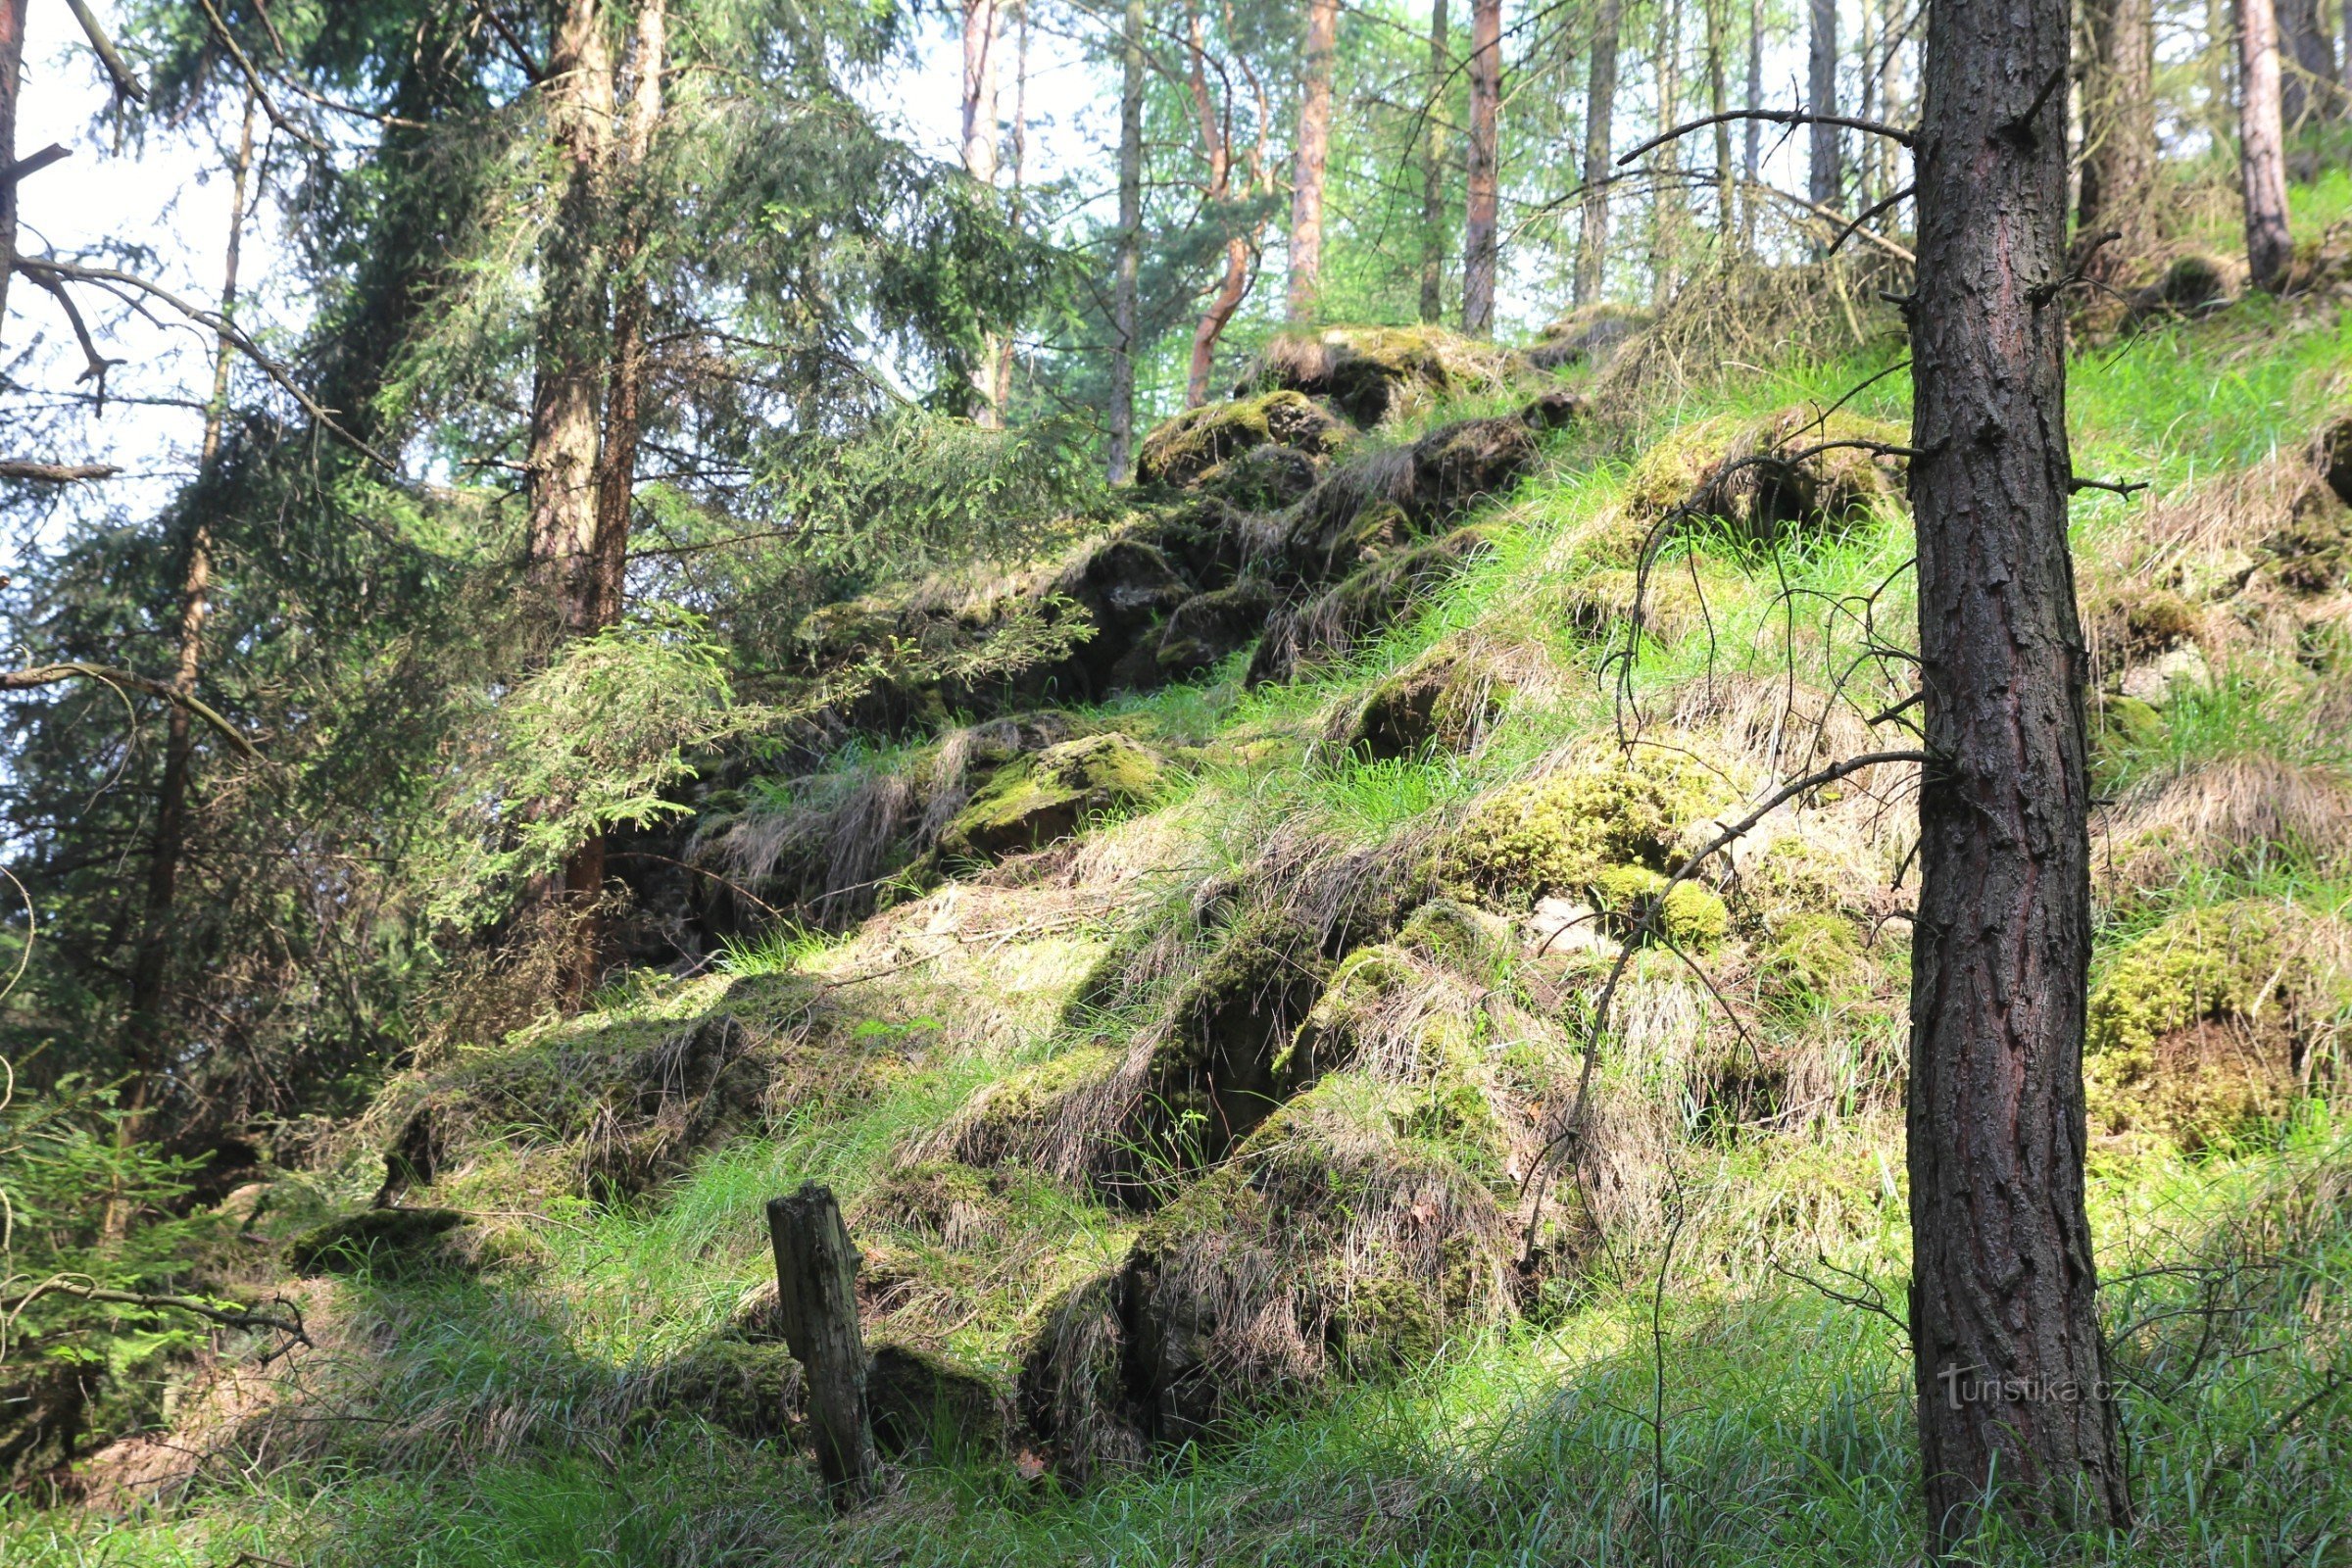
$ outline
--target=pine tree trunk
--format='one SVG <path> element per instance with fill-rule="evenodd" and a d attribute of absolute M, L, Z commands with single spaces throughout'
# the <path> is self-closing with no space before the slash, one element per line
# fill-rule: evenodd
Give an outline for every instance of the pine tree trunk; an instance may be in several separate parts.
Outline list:
<path fill-rule="evenodd" d="M 596 494 L 594 628 L 601 629 L 617 622 L 622 608 L 628 544 L 632 519 L 634 471 L 643 432 L 643 401 L 648 369 L 646 334 L 650 309 L 648 282 L 640 268 L 652 219 L 648 167 L 655 130 L 662 115 L 662 74 L 666 64 L 666 0 L 644 0 L 637 19 L 633 56 L 634 84 L 622 118 L 622 142 L 615 172 L 621 221 L 612 263 L 616 288 L 605 420 Z"/>
<path fill-rule="evenodd" d="M 1501 0 L 1472 0 L 1472 33 L 1469 69 L 1470 103 L 1463 274 L 1463 331 L 1480 338 L 1492 333 L 1498 262 L 1498 120 L 1501 68 L 1500 37 Z"/>
<path fill-rule="evenodd" d="M 1445 209 L 1444 114 L 1451 69 L 1447 0 L 1433 0 L 1429 44 L 1429 72 L 1424 112 L 1424 145 L 1419 320 L 1434 325 L 1444 318 Z"/>
<path fill-rule="evenodd" d="M 1237 232 L 1226 241 L 1223 274 L 1196 330 L 1188 370 L 1186 407 L 1194 409 L 1206 403 L 1217 342 L 1246 297 L 1249 284 L 1250 244 L 1247 236 Z M 1206 46 L 1199 7 L 1188 6 L 1188 79 L 1208 171 L 1205 199 L 1212 206 L 1226 202 L 1231 197 L 1231 151 L 1207 77 Z"/>
<path fill-rule="evenodd" d="M 1681 138 L 1660 142 L 1648 159 L 1651 175 L 1650 223 L 1651 299 L 1653 308 L 1663 308 L 1679 287 L 1682 244 L 1687 209 Z M 1661 134 L 1677 123 L 1681 116 L 1681 53 L 1682 0 L 1662 0 L 1654 12 L 1653 57 L 1657 75 L 1657 124 Z"/>
<path fill-rule="evenodd" d="M 1111 364 L 1110 437 L 1106 463 L 1109 481 L 1120 484 L 1131 476 L 1135 427 L 1135 361 L 1138 348 L 1145 54 L 1144 49 L 1145 18 L 1143 0 L 1127 0 L 1122 26 L 1122 90 L 1118 175 L 1119 228 L 1115 266 L 1113 307 L 1114 341 Z"/>
<path fill-rule="evenodd" d="M 2064 240 L 2068 152 L 2063 82 L 2070 49 L 2067 0 L 2024 0 L 2008 8 L 1942 2 L 1930 6 L 1918 169 L 1920 238 L 1912 337 L 1915 406 L 1910 490 L 1915 516 L 1927 746 L 1938 760 L 1923 775 L 1907 1116 L 1914 1263 L 1910 1320 L 1929 1519 L 1939 1546 L 1967 1534 L 1991 1484 L 2001 1510 L 2020 1519 L 2099 1526 L 2123 1521 L 2128 1507 L 2102 1365 L 2083 1169 L 2086 1134 L 2081 1069 L 2090 939 L 2083 647 L 2066 536 L 2071 474 L 2065 418 Z"/>
<path fill-rule="evenodd" d="M 1324 184 L 1331 122 L 1339 0 L 1308 0 L 1293 197 L 1287 311 L 1291 322 L 1310 321 L 1316 314 L 1320 278 L 1324 214 Z"/>
<path fill-rule="evenodd" d="M 2238 0 L 2240 166 L 2250 277 L 2257 287 L 2274 292 L 2283 285 L 2292 248 L 2287 219 L 2280 97 L 2280 69 L 2272 0 Z"/>
<path fill-rule="evenodd" d="M 1731 0 L 1704 0 L 1703 15 L 1705 33 L 1707 80 L 1710 115 L 1721 116 L 1728 110 L 1726 55 L 1729 25 L 1727 8 Z M 1732 126 L 1720 119 L 1713 127 L 1717 207 L 1716 229 L 1727 253 L 1735 224 L 1734 172 L 1731 145 Z"/>
<path fill-rule="evenodd" d="M 1760 180 L 1762 122 L 1751 119 L 1744 122 L 1741 167 L 1743 189 L 1741 208 L 1741 248 L 1752 255 L 1756 244 L 1755 234 L 1758 194 L 1754 188 Z M 1748 40 L 1745 106 L 1753 108 L 1762 106 L 1763 27 L 1761 0 L 1751 0 L 1748 16 Z"/>
<path fill-rule="evenodd" d="M 122 1102 L 127 1113 L 117 1125 L 118 1141 L 125 1147 L 140 1138 L 165 1052 L 164 1004 L 173 906 L 186 841 L 186 816 L 193 757 L 193 731 L 186 708 L 174 702 L 167 712 L 164 767 L 158 794 L 139 938 L 127 990 L 131 1081 Z M 233 350 L 228 331 L 237 312 L 242 238 L 254 159 L 257 97 L 249 87 L 231 175 L 231 208 L 219 311 L 222 328 L 216 336 L 212 390 L 206 408 L 200 452 L 202 472 L 210 476 L 219 462 L 224 427 Z M 198 492 L 188 511 L 172 690 L 184 696 L 193 694 L 199 677 L 212 579 L 215 531 L 210 498 Z M 105 1230 L 119 1237 L 128 1215 L 110 1202 Z"/>
<path fill-rule="evenodd" d="M 2082 88 L 2085 145 L 2079 199 L 2077 256 L 2086 276 L 2113 287 L 2152 243 L 2150 213 L 2157 151 L 2153 103 L 2154 32 L 2152 0 L 2085 0 L 2084 19 L 2090 47 Z M 2093 243 L 2112 230 L 2118 238 L 2092 249 Z"/>
<path fill-rule="evenodd" d="M 2322 20 L 2319 0 L 2278 0 L 2277 15 L 2282 54 L 2281 118 L 2284 127 L 2290 134 L 2330 107 L 2336 69 L 2332 40 Z"/>
<path fill-rule="evenodd" d="M 1588 75 L 1582 203 L 1573 301 L 1579 307 L 1598 301 L 1604 284 L 1608 246 L 1610 210 L 1607 183 L 1613 172 L 1613 108 L 1617 87 L 1622 0 L 1600 0 L 1594 23 Z"/>
<path fill-rule="evenodd" d="M 16 159 L 16 125 L 22 79 L 22 61 L 27 0 L 0 0 L 0 172 L 12 169 Z M 13 270 L 19 221 L 18 179 L 0 176 L 0 324 L 4 324 L 9 281 Z"/>
<path fill-rule="evenodd" d="M 997 61 L 995 48 L 998 37 L 998 0 L 962 0 L 962 163 L 967 173 L 984 185 L 995 187 L 999 168 Z M 973 421 L 985 429 L 1002 427 L 1003 412 L 997 396 L 997 366 L 1000 350 L 999 333 L 992 327 L 983 329 L 979 360 L 971 373 L 975 395 Z"/>
<path fill-rule="evenodd" d="M 1838 0 L 1809 0 L 1808 94 L 1807 109 L 1812 115 L 1835 116 L 1838 112 L 1837 74 Z M 1815 123 L 1809 128 L 1808 196 L 1815 205 L 1836 208 L 1839 203 L 1842 185 L 1841 135 L 1838 126 Z"/>

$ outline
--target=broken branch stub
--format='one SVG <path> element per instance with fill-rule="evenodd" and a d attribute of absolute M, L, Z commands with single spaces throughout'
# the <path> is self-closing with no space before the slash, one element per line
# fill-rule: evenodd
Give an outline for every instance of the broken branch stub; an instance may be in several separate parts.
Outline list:
<path fill-rule="evenodd" d="M 854 1281 L 859 1260 L 830 1188 L 810 1181 L 790 1196 L 774 1199 L 766 1206 L 778 1280 L 777 1320 L 792 1355 L 804 1366 L 820 1468 L 838 1508 L 848 1511 L 867 1500 L 872 1494 L 876 1461 L 866 1392 L 869 1363 L 859 1326 Z"/>

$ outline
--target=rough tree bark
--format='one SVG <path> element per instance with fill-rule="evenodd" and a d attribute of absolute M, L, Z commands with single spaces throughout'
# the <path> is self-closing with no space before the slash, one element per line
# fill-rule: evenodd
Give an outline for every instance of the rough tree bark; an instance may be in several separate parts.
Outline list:
<path fill-rule="evenodd" d="M 1224 246 L 1224 271 L 1196 329 L 1188 371 L 1186 407 L 1198 408 L 1207 400 L 1216 343 L 1247 296 L 1250 283 L 1250 236 L 1236 229 Z M 1208 178 L 1202 194 L 1212 209 L 1230 200 L 1232 193 L 1232 159 L 1230 139 L 1207 79 L 1207 51 L 1201 16 L 1197 4 L 1188 6 L 1188 84 L 1200 132 Z"/>
<path fill-rule="evenodd" d="M 2244 219 L 2250 275 L 2256 287 L 2275 292 L 2283 285 L 2292 248 L 2287 220 L 2280 95 L 2280 72 L 2273 0 L 2237 0 L 2239 58 L 2239 143 Z"/>
<path fill-rule="evenodd" d="M 2336 65 L 2332 40 L 2322 19 L 2319 0 L 2278 0 L 2277 15 L 2282 58 L 2281 116 L 2283 126 L 2290 132 L 2333 106 Z"/>
<path fill-rule="evenodd" d="M 1741 218 L 1741 242 L 1743 250 L 1754 253 L 1757 195 L 1755 188 L 1760 178 L 1762 122 L 1752 119 L 1744 122 L 1741 164 L 1742 185 Z M 1761 0 L 1751 0 L 1748 13 L 1748 44 L 1746 64 L 1746 107 L 1762 106 L 1763 25 Z"/>
<path fill-rule="evenodd" d="M 1447 0 L 1433 0 L 1429 44 L 1429 68 L 1423 114 L 1423 182 L 1419 319 L 1426 324 L 1437 324 L 1444 317 L 1444 267 L 1446 248 L 1445 103 L 1451 71 Z"/>
<path fill-rule="evenodd" d="M 1126 0 L 1121 38 L 1122 83 L 1119 157 L 1119 234 L 1115 265 L 1113 307 L 1114 341 L 1111 364 L 1110 437 L 1106 465 L 1111 483 L 1123 483 L 1131 474 L 1135 417 L 1135 358 L 1138 347 L 1144 95 L 1145 89 L 1145 17 L 1143 0 Z"/>
<path fill-rule="evenodd" d="M 1331 123 L 1339 0 L 1307 0 L 1294 182 L 1287 307 L 1288 319 L 1296 323 L 1310 320 L 1316 313 L 1319 290 L 1324 215 L 1324 181 Z"/>
<path fill-rule="evenodd" d="M 633 87 L 623 112 L 612 176 L 619 219 L 612 262 L 615 290 L 605 419 L 596 488 L 593 626 L 600 629 L 617 622 L 622 607 L 636 462 L 643 435 L 643 402 L 649 368 L 646 338 L 650 308 L 648 282 L 641 266 L 653 217 L 647 184 L 655 132 L 662 114 L 666 43 L 666 0 L 644 0 L 637 18 L 632 55 Z"/>
<path fill-rule="evenodd" d="M 1463 330 L 1467 335 L 1483 337 L 1492 333 L 1498 258 L 1498 120 L 1501 69 L 1501 0 L 1472 0 L 1472 32 L 1469 71 L 1470 103 L 1467 153 L 1467 191 L 1463 269 Z"/>
<path fill-rule="evenodd" d="M 1809 0 L 1808 74 L 1807 111 L 1814 116 L 1834 116 L 1838 114 L 1837 68 L 1838 0 Z M 1840 200 L 1842 181 L 1840 127 L 1817 122 L 1810 127 L 1807 194 L 1817 206 L 1837 208 Z"/>
<path fill-rule="evenodd" d="M 1687 206 L 1681 137 L 1659 141 L 1648 160 L 1651 176 L 1650 222 L 1651 298 L 1653 308 L 1662 308 L 1679 287 Z M 1655 7 L 1652 57 L 1655 64 L 1658 128 L 1662 135 L 1681 120 L 1681 48 L 1684 0 L 1664 0 Z"/>
<path fill-rule="evenodd" d="M 544 599 L 556 607 L 564 634 L 577 637 L 597 630 L 599 609 L 595 550 L 600 451 L 600 402 L 608 368 L 607 268 L 603 242 L 614 80 L 600 0 L 564 0 L 540 91 L 564 187 L 541 255 L 542 303 L 536 330 L 536 371 L 525 469 L 530 572 Z M 569 918 L 558 982 L 564 1004 L 577 1005 L 593 984 L 597 937 L 593 909 L 603 891 L 602 843 L 592 841 L 567 858 L 558 886 L 542 890 Z"/>
<path fill-rule="evenodd" d="M 1607 185 L 1613 172 L 1612 125 L 1622 16 L 1622 0 L 1601 0 L 1594 21 L 1588 74 L 1582 202 L 1573 300 L 1578 307 L 1597 302 L 1604 284 L 1610 213 Z"/>
<path fill-rule="evenodd" d="M 124 1148 L 140 1138 L 168 1036 L 164 1012 L 172 912 L 186 843 L 186 820 L 194 740 L 188 707 L 176 701 L 168 710 L 163 772 L 159 786 L 139 937 L 127 989 L 129 1051 L 132 1078 L 122 1102 L 126 1114 L 117 1125 L 117 1139 Z M 254 164 L 257 97 L 248 89 L 237 149 L 231 165 L 230 211 L 219 310 L 222 330 L 216 336 L 212 385 L 202 427 L 199 470 L 208 477 L 216 471 L 222 441 L 234 347 L 229 335 L 237 310 L 242 237 Z M 216 522 L 213 498 L 199 491 L 191 498 L 187 514 L 172 691 L 184 698 L 193 695 L 200 672 L 213 571 Z M 110 1203 L 107 1230 L 116 1236 L 125 1216 Z"/>
<path fill-rule="evenodd" d="M 999 33 L 999 0 L 962 0 L 962 82 L 961 158 L 965 171 L 983 185 L 995 187 L 999 169 L 997 62 L 995 48 Z M 983 428 L 1001 428 L 1003 412 L 996 395 L 996 369 L 1000 349 L 999 335 L 993 327 L 983 330 L 979 362 L 972 370 L 975 397 L 973 420 Z"/>
<path fill-rule="evenodd" d="M 2150 225 L 2156 148 L 2153 99 L 2154 32 L 2152 0 L 2084 0 L 2084 19 L 2089 46 L 2082 96 L 2085 145 L 2079 194 L 2076 254 L 2078 267 L 2092 280 L 2113 287 L 2147 251 L 2153 238 Z M 2112 231 L 2113 241 L 2095 243 Z"/>
<path fill-rule="evenodd" d="M 1729 28 L 1728 0 L 1704 0 L 1703 11 L 1709 113 L 1719 117 L 1728 111 L 1726 58 Z M 1717 207 L 1716 220 L 1717 232 L 1727 251 L 1736 224 L 1731 122 L 1720 119 L 1712 128 Z"/>
<path fill-rule="evenodd" d="M 778 1284 L 778 1322 L 793 1357 L 803 1364 L 820 1469 L 838 1507 L 846 1511 L 870 1498 L 876 1463 L 866 1393 L 869 1364 L 861 1335 L 854 1283 L 860 1258 L 848 1234 L 832 1191 L 810 1181 L 790 1196 L 772 1200 L 766 1204 Z"/>
<path fill-rule="evenodd" d="M 1915 516 L 1927 746 L 1938 760 L 1923 776 L 1907 1118 L 1914 1268 L 1910 1312 L 1928 1514 L 1939 1549 L 1970 1532 L 1994 1482 L 1997 1508 L 2029 1522 L 2121 1523 L 2128 1507 L 2102 1365 L 2083 1179 L 2085 1125 L 2081 1069 L 2090 939 L 2083 648 L 2066 536 L 2071 475 L 2064 408 L 2067 0 L 2028 0 L 2001 7 L 1940 1 L 1930 8 L 1918 171 L 1920 237 L 1912 329 L 1915 404 L 1910 491 Z"/>
<path fill-rule="evenodd" d="M 16 124 L 22 77 L 22 59 L 27 0 L 0 0 L 0 321 L 4 321 L 9 280 L 13 270 L 19 217 L 18 177 L 15 171 Z"/>

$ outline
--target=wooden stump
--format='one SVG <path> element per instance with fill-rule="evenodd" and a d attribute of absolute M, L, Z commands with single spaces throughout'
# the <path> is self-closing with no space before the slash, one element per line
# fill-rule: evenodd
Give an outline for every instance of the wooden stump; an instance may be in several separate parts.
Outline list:
<path fill-rule="evenodd" d="M 860 1257 L 851 1242 L 835 1197 L 828 1187 L 810 1181 L 791 1196 L 771 1200 L 766 1206 L 778 1279 L 778 1320 L 792 1355 L 804 1365 L 820 1467 L 837 1506 L 846 1511 L 866 1501 L 872 1494 L 876 1462 L 866 1396 L 868 1363 L 858 1320 L 854 1282 Z"/>

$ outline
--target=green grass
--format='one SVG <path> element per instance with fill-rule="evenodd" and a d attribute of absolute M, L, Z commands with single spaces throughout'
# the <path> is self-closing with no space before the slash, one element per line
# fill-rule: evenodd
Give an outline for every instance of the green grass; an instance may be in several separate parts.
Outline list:
<path fill-rule="evenodd" d="M 953 1564 L 1898 1563 L 1921 1550 L 1909 1362 L 1899 1324 L 1817 1290 L 1900 1303 L 1909 1247 L 1899 1188 L 1899 985 L 1864 999 L 1816 999 L 1766 1021 L 1783 1044 L 1810 1033 L 1838 1069 L 1837 1113 L 1752 1137 L 1687 1125 L 1669 1176 L 1686 1218 L 1667 1270 L 1657 1235 L 1619 1237 L 1507 1333 L 1452 1343 L 1408 1376 L 1345 1388 L 1081 1494 L 1022 1484 L 1001 1463 L 901 1467 L 878 1506 L 837 1522 L 796 1453 L 727 1436 L 680 1409 L 650 1425 L 627 1418 L 645 1379 L 709 1346 L 766 1273 L 763 1201 L 805 1178 L 830 1181 L 854 1208 L 907 1151 L 997 1076 L 1137 1019 L 1099 1010 L 969 1036 L 941 1026 L 915 976 L 908 995 L 845 1029 L 898 1054 L 868 1095 L 791 1109 L 629 1205 L 542 1202 L 524 1255 L 481 1276 L 354 1282 L 342 1301 L 357 1347 L 310 1423 L 249 1469 L 218 1468 L 175 1507 L 117 1518 L 0 1503 L 0 1558 L 14 1564 Z M 2352 1515 L 2352 1131 L 2315 1103 L 2267 1142 L 2201 1155 L 2100 1147 L 2089 1177 L 2138 1516 L 2130 1531 L 2055 1544 L 1988 1535 L 1965 1558 L 1985 1563 L 2341 1564 Z M 1189 921 L 1196 885 L 1247 863 L 1272 833 L 1326 832 L 1351 844 L 1392 842 L 1611 722 L 1619 696 L 1605 654 L 1559 622 L 1556 593 L 1593 568 L 1562 546 L 1624 487 L 1626 458 L 1567 441 L 1514 498 L 1495 547 L 1354 661 L 1295 685 L 1244 692 L 1239 658 L 1200 682 L 1111 704 L 1088 715 L 1203 755 L 1191 785 L 1159 812 L 1193 851 L 1183 867 L 1123 888 L 1124 919 Z M 2080 359 L 2069 395 L 2080 470 L 2151 480 L 2165 497 L 2298 445 L 2352 353 L 2351 327 L 2255 305 Z M 1835 682 L 1862 650 L 1866 599 L 1882 635 L 1908 640 L 1908 530 L 1891 515 L 1763 558 L 1678 543 L 1656 568 L 1701 584 L 1711 633 L 1644 647 L 1631 674 L 1639 698 L 1713 673 Z M 1006 1241 L 978 1262 L 896 1234 L 875 1244 L 904 1277 L 971 1308 L 947 1348 L 1006 1380 L 1041 1281 L 1075 1279 L 1117 1262 L 1137 1219 L 1026 1173 L 1004 1193 Z M 1326 713 L 1451 636 L 1532 647 L 1558 678 L 1470 757 L 1371 763 L 1315 750 Z M 2102 787 L 2117 789 L 2250 751 L 2340 764 L 2352 758 L 2302 687 L 2229 671 L 2174 708 L 2161 743 L 2106 755 Z M 1873 417 L 1904 418 L 1909 385 L 1886 351 L 1755 373 L 1642 416 L 1645 435 L 1689 418 L 1837 401 Z M 2345 907 L 2352 888 L 2285 864 L 2201 873 L 2099 934 L 2104 953 L 2176 908 L 2250 895 Z M 783 925 L 726 948 L 717 967 L 736 978 L 821 970 L 841 939 Z M 599 995 L 598 1007 L 665 1034 L 701 990 L 641 976 Z M 2134 525 L 2146 504 L 2088 494 L 2075 503 L 2077 541 L 2090 551 Z M 2297 213 L 2352 209 L 2352 177 L 2333 170 Z M 1884 704 L 1910 675 L 1898 664 L 1864 671 L 1855 700 Z M 842 756 L 838 773 L 906 763 L 904 747 Z M 1218 759 L 1241 736 L 1274 743 L 1246 762 Z"/>

